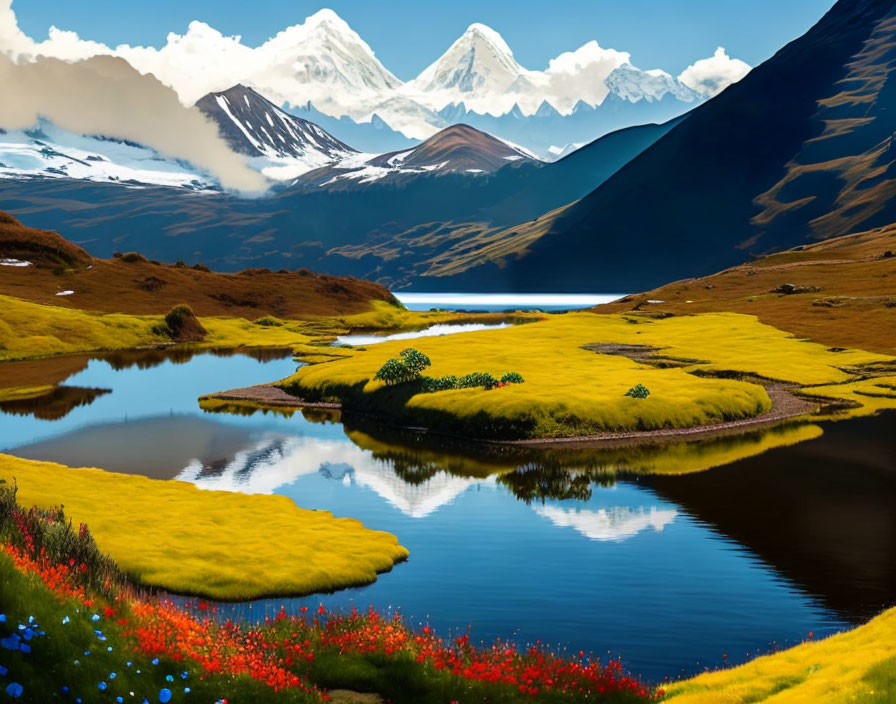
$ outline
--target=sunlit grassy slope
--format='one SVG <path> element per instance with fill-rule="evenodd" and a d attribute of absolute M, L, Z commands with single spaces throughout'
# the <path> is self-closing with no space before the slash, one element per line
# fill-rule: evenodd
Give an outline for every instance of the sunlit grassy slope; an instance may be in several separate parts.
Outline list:
<path fill-rule="evenodd" d="M 805 704 L 815 702 L 830 704 L 881 704 L 893 702 L 896 689 L 896 609 L 891 609 L 862 627 L 818 642 L 808 642 L 794 648 L 755 660 L 736 668 L 709 673 L 666 687 L 668 701 L 678 704 Z"/>
<path fill-rule="evenodd" d="M 412 345 L 432 358 L 429 376 L 462 375 L 475 371 L 488 372 L 498 377 L 511 370 L 521 373 L 526 383 L 493 390 L 468 389 L 422 394 L 407 385 L 389 388 L 372 378 L 381 365 L 410 344 L 406 341 L 380 344 L 340 360 L 304 367 L 280 385 L 296 394 L 310 399 L 339 398 L 350 408 L 382 411 L 403 422 L 492 436 L 543 437 L 584 434 L 602 431 L 692 426 L 753 416 L 769 409 L 771 402 L 761 385 L 738 380 L 697 376 L 691 373 L 754 375 L 801 385 L 843 383 L 857 378 L 855 368 L 890 360 L 881 355 L 855 350 L 832 352 L 821 345 L 794 338 L 747 315 L 719 313 L 658 319 L 640 316 L 580 313 L 554 316 L 544 321 L 505 329 L 414 340 Z M 660 368 L 613 354 L 601 354 L 583 348 L 596 342 L 656 347 L 662 355 L 679 360 L 683 367 Z M 626 398 L 625 391 L 640 382 L 652 392 L 648 399 Z"/>
<path fill-rule="evenodd" d="M 369 583 L 409 554 L 391 534 L 367 529 L 357 520 L 334 517 L 330 512 L 299 509 L 288 497 L 199 490 L 186 482 L 154 480 L 95 469 L 74 469 L 51 463 L 37 462 L 0 454 L 0 478 L 18 483 L 21 504 L 48 508 L 62 504 L 73 523 L 87 522 L 100 548 L 109 553 L 118 565 L 142 584 L 219 599 L 245 599 L 278 594 L 301 594 Z"/>
<path fill-rule="evenodd" d="M 153 332 L 153 327 L 163 323 L 162 316 L 142 316 L 122 314 L 97 314 L 66 308 L 38 304 L 0 295 L 0 361 L 41 357 L 87 351 L 124 349 L 170 343 L 170 338 Z M 241 318 L 209 317 L 200 320 L 209 333 L 201 345 L 211 347 L 264 346 L 299 346 L 312 339 L 301 331 L 299 323 L 287 323 L 277 326 L 262 326 Z"/>

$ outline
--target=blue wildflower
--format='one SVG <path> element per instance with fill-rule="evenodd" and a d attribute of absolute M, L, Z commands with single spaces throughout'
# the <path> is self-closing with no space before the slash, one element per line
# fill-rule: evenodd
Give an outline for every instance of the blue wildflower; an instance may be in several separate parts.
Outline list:
<path fill-rule="evenodd" d="M 16 682 L 12 682 L 7 686 L 6 691 L 8 695 L 12 698 L 17 698 L 21 696 L 23 692 L 23 686 Z"/>
<path fill-rule="evenodd" d="M 116 674 L 115 672 L 111 672 L 109 676 L 110 679 L 115 679 L 117 675 Z"/>
<path fill-rule="evenodd" d="M 108 646 L 110 647 L 107 647 L 107 652 L 112 652 L 113 649 L 112 646 Z"/>
<path fill-rule="evenodd" d="M 132 661 L 127 661 L 126 664 L 127 667 L 131 667 L 132 665 Z"/>
<path fill-rule="evenodd" d="M 80 665 L 80 661 L 76 659 L 76 660 L 73 661 L 73 663 L 75 666 L 79 666 Z"/>
<path fill-rule="evenodd" d="M 84 656 L 90 656 L 90 652 L 91 651 L 88 650 L 84 651 Z"/>
<path fill-rule="evenodd" d="M 107 688 L 107 684 L 105 681 L 101 681 L 100 683 L 99 681 L 98 687 L 101 691 L 105 691 Z"/>
<path fill-rule="evenodd" d="M 159 700 L 162 704 L 166 704 L 171 700 L 172 696 L 171 691 L 167 688 L 162 688 L 159 693 Z"/>
<path fill-rule="evenodd" d="M 152 665 L 157 666 L 159 663 L 159 659 L 157 658 L 155 658 L 151 661 Z"/>
<path fill-rule="evenodd" d="M 33 616 L 29 616 L 28 618 L 28 622 L 29 624 L 33 624 L 34 622 L 34 618 Z"/>
<path fill-rule="evenodd" d="M 6 621 L 6 615 L 2 613 L 0 613 L 0 623 L 5 623 Z"/>
<path fill-rule="evenodd" d="M 68 693 L 69 691 L 69 690 L 68 686 L 63 686 L 61 691 L 64 693 Z"/>
<path fill-rule="evenodd" d="M 21 643 L 20 648 L 19 648 L 22 653 L 27 653 L 25 654 L 31 653 L 31 647 L 29 644 L 25 643 Z"/>
<path fill-rule="evenodd" d="M 0 646 L 6 649 L 11 650 L 18 650 L 21 639 L 18 634 L 14 633 L 9 636 L 0 640 Z"/>
<path fill-rule="evenodd" d="M 1 665 L 0 666 L 0 676 L 4 676 L 8 673 L 8 669 L 5 667 Z"/>
<path fill-rule="evenodd" d="M 181 678 L 183 679 L 187 679 L 188 675 L 188 672 L 185 671 L 181 673 Z"/>
<path fill-rule="evenodd" d="M 165 679 L 169 682 L 173 682 L 174 680 L 173 676 L 171 674 L 167 674 Z"/>
<path fill-rule="evenodd" d="M 117 704 L 122 704 L 124 700 L 122 696 L 117 696 L 116 699 Z"/>
<path fill-rule="evenodd" d="M 65 616 L 62 620 L 62 625 L 65 625 L 69 623 L 70 621 L 70 620 L 69 616 Z"/>
<path fill-rule="evenodd" d="M 186 694 L 190 693 L 191 690 L 190 687 L 185 687 L 184 689 L 184 693 Z"/>
<path fill-rule="evenodd" d="M 99 614 L 94 614 L 91 616 L 91 620 L 94 622 L 95 622 L 99 621 L 101 617 L 100 618 Z"/>

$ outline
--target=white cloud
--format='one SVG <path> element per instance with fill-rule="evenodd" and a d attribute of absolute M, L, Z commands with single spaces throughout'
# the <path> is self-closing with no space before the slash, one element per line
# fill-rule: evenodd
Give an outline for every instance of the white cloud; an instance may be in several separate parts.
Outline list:
<path fill-rule="evenodd" d="M 729 57 L 723 47 L 718 47 L 712 57 L 699 60 L 685 69 L 677 78 L 685 85 L 704 96 L 712 97 L 719 93 L 730 85 L 742 79 L 752 69 L 748 64 L 740 60 Z"/>
<path fill-rule="evenodd" d="M 244 157 L 234 153 L 219 135 L 217 127 L 198 110 L 182 106 L 175 93 L 151 76 L 142 76 L 123 59 L 107 56 L 96 56 L 82 61 L 68 62 L 53 58 L 38 58 L 18 64 L 0 53 L 0 83 L 8 99 L 0 101 L 0 127 L 12 130 L 32 128 L 41 117 L 76 135 L 97 135 L 133 141 L 155 150 L 161 155 L 185 160 L 214 175 L 224 187 L 242 191 L 262 191 L 267 185 L 265 178 L 249 168 Z"/>
<path fill-rule="evenodd" d="M 680 83 L 661 70 L 643 71 L 633 67 L 629 53 L 601 47 L 596 40 L 553 58 L 545 70 L 529 70 L 519 65 L 499 34 L 478 24 L 477 60 L 483 80 L 480 89 L 466 92 L 420 84 L 427 72 L 405 84 L 384 67 L 364 40 L 331 10 L 324 9 L 275 35 L 257 47 L 246 46 L 240 36 L 227 36 L 202 21 L 192 21 L 184 34 L 170 33 L 161 48 L 120 44 L 114 48 L 82 39 L 74 32 L 51 28 L 48 38 L 37 43 L 19 30 L 10 0 L 0 0 L 0 51 L 22 61 L 41 55 L 72 61 L 108 54 L 124 58 L 142 74 L 151 74 L 176 92 L 182 104 L 191 105 L 208 92 L 225 90 L 238 83 L 251 86 L 276 103 L 298 106 L 311 101 L 318 110 L 335 117 L 346 115 L 359 122 L 368 122 L 374 113 L 407 136 L 423 140 L 445 125 L 435 111 L 462 99 L 469 109 L 498 116 L 517 105 L 526 115 L 534 113 L 545 99 L 562 114 L 568 114 L 579 101 L 600 106 L 611 89 L 621 90 L 629 100 L 660 99 L 669 91 L 681 100 L 693 100 L 691 89 L 702 96 L 711 96 L 742 77 L 751 68 L 742 61 L 728 57 L 721 47 L 713 57 L 695 62 L 679 76 Z M 464 54 L 447 62 L 446 75 L 452 75 L 466 58 Z"/>

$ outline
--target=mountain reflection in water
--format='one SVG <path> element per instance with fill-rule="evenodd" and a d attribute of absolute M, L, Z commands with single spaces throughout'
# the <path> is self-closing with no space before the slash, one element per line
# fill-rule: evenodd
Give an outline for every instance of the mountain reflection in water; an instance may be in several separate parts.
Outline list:
<path fill-rule="evenodd" d="M 325 510 L 395 534 L 412 556 L 367 587 L 301 599 L 277 599 L 219 607 L 219 613 L 249 620 L 304 606 L 400 608 L 411 619 L 428 621 L 442 633 L 474 624 L 476 638 L 540 639 L 562 648 L 623 655 L 632 669 L 656 680 L 721 664 L 722 652 L 732 663 L 751 654 L 845 627 L 896 602 L 896 414 L 836 423 L 787 425 L 746 434 L 661 445 L 540 449 L 487 446 L 416 433 L 389 431 L 328 413 L 295 413 L 291 417 L 241 408 L 241 415 L 202 412 L 196 398 L 227 386 L 249 386 L 289 375 L 296 367 L 287 351 L 267 360 L 182 351 L 176 353 L 118 354 L 105 359 L 67 358 L 0 365 L 0 387 L 11 379 L 20 385 L 112 390 L 94 397 L 69 392 L 39 393 L 24 406 L 0 407 L 0 447 L 25 457 L 193 482 L 204 489 L 283 494 L 303 508 Z"/>

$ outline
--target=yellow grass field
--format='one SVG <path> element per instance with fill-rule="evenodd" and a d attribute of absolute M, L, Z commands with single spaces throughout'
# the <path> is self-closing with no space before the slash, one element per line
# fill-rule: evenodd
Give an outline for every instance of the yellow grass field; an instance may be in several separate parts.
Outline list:
<path fill-rule="evenodd" d="M 696 375 L 691 372 L 725 376 L 752 375 L 799 385 L 838 384 L 859 379 L 863 365 L 890 363 L 889 357 L 857 350 L 830 351 L 822 345 L 798 339 L 743 314 L 717 313 L 656 319 L 641 316 L 571 313 L 512 328 L 380 344 L 338 360 L 307 366 L 279 384 L 290 392 L 311 400 L 342 400 L 346 408 L 384 412 L 400 422 L 491 436 L 542 437 L 573 436 L 605 431 L 687 427 L 751 417 L 770 409 L 771 402 L 762 385 L 741 380 Z M 415 393 L 405 385 L 390 388 L 372 378 L 383 363 L 410 345 L 432 358 L 428 376 L 461 375 L 479 371 L 500 377 L 508 371 L 520 372 L 526 383 L 491 390 L 458 389 L 432 393 Z M 615 354 L 602 354 L 584 348 L 595 343 L 650 346 L 683 366 L 662 368 Z M 642 383 L 652 392 L 647 399 L 625 397 L 627 389 Z"/>
<path fill-rule="evenodd" d="M 108 553 L 125 572 L 144 585 L 219 599 L 249 599 L 270 595 L 303 594 L 365 584 L 409 555 L 392 534 L 366 529 L 358 520 L 334 517 L 330 512 L 300 509 L 288 497 L 201 490 L 186 482 L 154 480 L 89 468 L 75 469 L 52 463 L 29 461 L 0 453 L 0 477 L 19 486 L 18 500 L 22 505 L 46 508 L 62 505 L 74 524 L 87 523 L 101 550 Z"/>
<path fill-rule="evenodd" d="M 808 642 L 780 653 L 758 658 L 739 667 L 705 674 L 665 687 L 668 696 L 662 700 L 681 704 L 807 704 L 817 702 L 828 704 L 881 704 L 894 701 L 894 686 L 896 682 L 896 607 L 856 629 L 816 642 Z"/>

